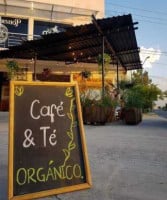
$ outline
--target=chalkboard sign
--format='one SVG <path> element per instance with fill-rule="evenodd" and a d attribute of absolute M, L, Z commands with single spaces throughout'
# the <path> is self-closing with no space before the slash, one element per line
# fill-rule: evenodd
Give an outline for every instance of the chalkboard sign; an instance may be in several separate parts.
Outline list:
<path fill-rule="evenodd" d="M 83 126 L 79 96 L 78 87 L 75 82 L 67 83 L 41 82 L 11 81 L 10 88 L 10 117 L 9 152 L 9 200 L 32 199 L 67 192 L 89 188 L 91 187 L 91 180 Z"/>

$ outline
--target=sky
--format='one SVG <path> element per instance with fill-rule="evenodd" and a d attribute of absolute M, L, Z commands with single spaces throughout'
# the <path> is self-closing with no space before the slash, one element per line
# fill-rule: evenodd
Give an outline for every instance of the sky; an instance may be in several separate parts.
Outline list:
<path fill-rule="evenodd" d="M 135 30 L 138 47 L 140 48 L 140 55 L 141 61 L 143 65 L 144 70 L 148 71 L 149 75 L 153 82 L 155 84 L 164 91 L 167 91 L 167 0 L 161 0 L 157 1 L 153 0 L 105 0 L 105 17 L 110 17 L 127 14 L 131 14 L 132 16 L 133 22 L 138 22 L 137 26 L 139 29 Z"/>

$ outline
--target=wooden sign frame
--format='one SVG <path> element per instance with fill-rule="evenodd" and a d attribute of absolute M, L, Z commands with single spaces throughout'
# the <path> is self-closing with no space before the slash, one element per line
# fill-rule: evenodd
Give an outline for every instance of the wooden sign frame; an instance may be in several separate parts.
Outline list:
<path fill-rule="evenodd" d="M 10 102 L 9 135 L 9 154 L 8 177 L 8 199 L 11 200 L 17 200 L 32 199 L 54 195 L 78 190 L 90 188 L 92 184 L 91 177 L 90 169 L 88 160 L 88 156 L 87 152 L 85 135 L 84 130 L 81 109 L 79 91 L 78 86 L 76 82 L 39 82 L 19 81 L 11 81 L 10 86 Z M 84 183 L 81 183 L 68 186 L 62 186 L 58 188 L 53 188 L 35 192 L 31 192 L 31 191 L 25 194 L 14 194 L 14 185 L 16 181 L 15 179 L 14 181 L 14 164 L 15 160 L 14 153 L 15 148 L 14 143 L 16 135 L 14 131 L 15 126 L 15 112 L 17 112 L 17 110 L 15 110 L 15 95 L 21 95 L 21 94 L 26 86 L 37 87 L 41 87 L 45 86 L 50 87 L 58 87 L 62 88 L 63 87 L 67 88 L 67 96 L 72 99 L 73 98 L 75 99 L 77 111 L 77 115 L 79 131 L 79 135 L 81 142 L 82 155 L 84 168 L 85 172 Z M 75 94 L 71 93 L 70 88 L 73 88 L 73 90 Z M 24 121 L 20 121 L 20 123 L 25 123 Z"/>

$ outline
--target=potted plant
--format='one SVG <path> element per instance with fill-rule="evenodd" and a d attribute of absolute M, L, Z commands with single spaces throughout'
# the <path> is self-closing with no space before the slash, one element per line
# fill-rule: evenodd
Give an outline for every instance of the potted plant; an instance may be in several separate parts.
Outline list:
<path fill-rule="evenodd" d="M 8 76 L 9 80 L 11 80 L 15 79 L 16 75 L 19 70 L 20 69 L 18 64 L 17 61 L 13 60 L 9 60 L 11 61 L 7 61 L 6 65 L 8 72 Z"/>
<path fill-rule="evenodd" d="M 143 101 L 143 97 L 140 89 L 138 85 L 134 86 L 125 90 L 123 96 L 122 95 L 122 99 L 124 102 L 124 108 L 122 110 L 122 118 L 125 122 L 127 124 L 137 124 L 141 122 L 142 120 L 142 113 Z"/>
<path fill-rule="evenodd" d="M 91 72 L 87 70 L 85 70 L 80 73 L 80 74 L 82 77 L 83 78 L 89 78 L 91 76 Z"/>
<path fill-rule="evenodd" d="M 49 81 L 51 74 L 51 69 L 47 68 L 44 68 L 42 72 L 41 80 L 44 81 Z"/>
<path fill-rule="evenodd" d="M 101 54 L 99 54 L 97 58 L 98 67 L 100 74 L 101 72 L 102 84 L 102 98 L 104 97 L 105 93 L 105 75 L 108 70 L 108 65 L 110 64 L 111 60 L 111 56 L 109 54 L 105 53 Z"/>
<path fill-rule="evenodd" d="M 100 124 L 103 125 L 107 122 L 110 122 L 114 120 L 114 111 L 117 104 L 115 100 L 112 100 L 110 96 L 108 95 L 106 95 L 102 98 L 98 99 L 94 98 L 95 99 L 89 98 L 89 96 L 82 97 L 81 101 L 82 109 L 84 124 L 92 124 L 96 125 Z"/>
<path fill-rule="evenodd" d="M 102 68 L 103 60 L 104 58 L 104 71 L 107 72 L 108 70 L 108 65 L 110 64 L 111 60 L 111 56 L 109 54 L 105 53 L 102 55 L 103 54 L 99 54 L 97 58 L 97 62 L 99 67 L 99 72 L 101 73 L 102 72 Z"/>

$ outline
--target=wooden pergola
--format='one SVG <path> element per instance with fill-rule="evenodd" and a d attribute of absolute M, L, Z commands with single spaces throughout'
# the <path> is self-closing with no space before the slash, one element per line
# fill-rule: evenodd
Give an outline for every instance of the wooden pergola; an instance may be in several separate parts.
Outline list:
<path fill-rule="evenodd" d="M 65 32 L 55 33 L 47 35 L 42 36 L 42 38 L 37 40 L 25 41 L 20 45 L 11 47 L 9 50 L 3 51 L 0 52 L 0 58 L 29 59 L 34 59 L 34 74 L 36 74 L 36 60 L 51 61 L 56 61 L 65 62 L 65 64 L 84 63 L 97 63 L 97 58 L 99 54 L 104 55 L 105 52 L 111 56 L 111 65 L 116 66 L 117 74 L 117 87 L 119 87 L 119 68 L 121 67 L 126 71 L 128 70 L 141 69 L 142 67 L 139 55 L 139 49 L 137 43 L 135 32 L 136 27 L 134 26 L 138 23 L 133 23 L 131 14 L 103 19 L 96 19 L 92 14 L 92 23 L 73 27 L 69 27 Z M 102 69 L 102 88 L 104 88 L 104 60 L 103 58 Z M 56 71 L 56 65 L 55 68 Z"/>
<path fill-rule="evenodd" d="M 136 23 L 133 23 L 131 14 L 126 15 L 103 19 L 96 19 L 92 15 L 92 23 L 73 27 L 69 27 L 65 32 L 51 34 L 42 36 L 42 38 L 37 40 L 25 41 L 22 45 L 10 47 L 10 49 L 5 51 L 0 51 L 0 58 L 13 58 L 30 59 L 35 57 L 39 60 L 63 61 L 68 64 L 69 63 L 81 62 L 92 63 L 97 63 L 97 56 L 103 52 L 107 53 L 111 55 L 113 64 L 119 63 L 119 66 L 121 66 L 126 70 L 139 69 L 142 67 L 139 55 L 139 49 L 137 45 L 136 37 L 135 32 L 136 26 L 135 28 Z"/>

